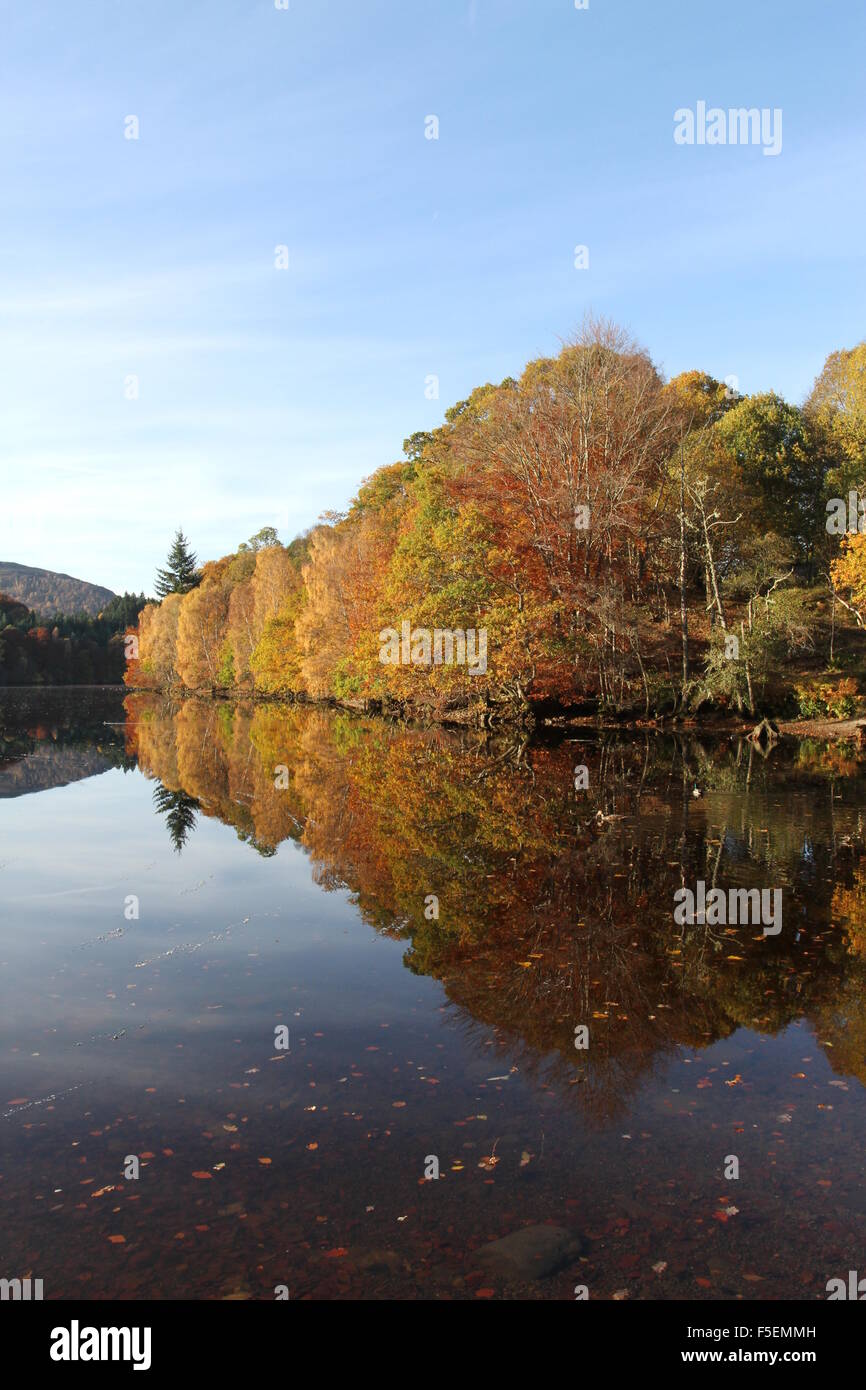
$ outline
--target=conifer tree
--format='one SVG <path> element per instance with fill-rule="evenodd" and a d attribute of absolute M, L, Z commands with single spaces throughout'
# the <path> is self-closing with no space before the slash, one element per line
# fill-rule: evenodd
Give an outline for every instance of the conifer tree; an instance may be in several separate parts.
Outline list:
<path fill-rule="evenodd" d="M 161 599 L 172 593 L 186 594 L 199 585 L 200 577 L 197 568 L 197 557 L 191 550 L 187 539 L 179 527 L 167 559 L 166 567 L 157 571 L 155 586 L 157 596 Z"/>

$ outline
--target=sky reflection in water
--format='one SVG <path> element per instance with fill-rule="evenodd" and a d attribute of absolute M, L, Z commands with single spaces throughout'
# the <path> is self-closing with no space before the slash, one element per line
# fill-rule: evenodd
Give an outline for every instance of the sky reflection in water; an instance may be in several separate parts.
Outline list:
<path fill-rule="evenodd" d="M 0 1144 L 1 1274 L 41 1276 L 47 1297 L 271 1297 L 280 1283 L 295 1297 L 474 1298 L 480 1286 L 505 1297 L 570 1298 L 579 1282 L 596 1298 L 824 1298 L 826 1281 L 863 1264 L 866 1043 L 866 860 L 863 853 L 864 764 L 841 746 L 785 746 L 763 759 L 728 737 L 601 736 L 591 730 L 552 741 L 404 729 L 323 710 L 184 703 L 90 692 L 5 692 L 0 698 Z M 543 1280 L 481 1276 L 471 1260 L 475 1248 L 528 1223 L 564 1225 L 582 1242 L 582 1256 Z M 673 892 L 700 879 L 725 887 L 781 887 L 783 930 L 673 925 Z M 142 1158 L 138 1182 L 122 1177 L 128 1154 Z M 589 792 L 574 791 L 575 765 L 588 766 Z M 290 1027 L 290 1051 L 274 1049 L 277 1025 Z M 574 1028 L 589 1025 L 590 1049 L 575 1050 Z M 724 1179 L 726 1155 L 739 1157 L 740 1179 Z M 424 1182 L 425 1160 L 436 1155 L 442 1177 Z M 439 920 L 424 915 L 428 894 L 439 898 Z M 276 767 L 288 768 L 288 788 L 274 789 Z M 138 919 L 123 916 L 129 895 L 138 897 Z"/>

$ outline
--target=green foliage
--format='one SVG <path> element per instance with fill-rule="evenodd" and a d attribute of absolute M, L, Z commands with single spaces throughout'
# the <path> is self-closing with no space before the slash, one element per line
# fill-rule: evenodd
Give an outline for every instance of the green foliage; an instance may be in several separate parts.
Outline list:
<path fill-rule="evenodd" d="M 181 529 L 178 528 L 167 559 L 166 567 L 157 571 L 155 589 L 157 596 L 161 599 L 172 593 L 186 594 L 198 585 L 200 578 L 197 568 L 197 559 Z"/>
<path fill-rule="evenodd" d="M 356 672 L 352 673 L 350 658 L 346 657 L 337 663 L 334 675 L 334 693 L 338 699 L 344 699 L 355 698 L 362 693 L 363 685 L 361 675 Z"/>
<path fill-rule="evenodd" d="M 156 811 L 165 817 L 166 826 L 175 853 L 180 854 L 195 827 L 200 804 L 196 799 L 187 795 L 183 790 L 172 791 L 159 782 L 153 790 L 153 800 Z"/>
<path fill-rule="evenodd" d="M 411 461 L 416 462 L 422 458 L 426 449 L 430 446 L 434 437 L 431 431 L 417 431 L 403 441 L 403 451 L 406 458 Z"/>
<path fill-rule="evenodd" d="M 744 620 L 737 631 L 725 633 L 718 627 L 707 661 L 705 673 L 699 687 L 698 700 L 716 700 L 735 705 L 738 711 L 755 714 L 762 703 L 767 690 L 789 658 L 809 645 L 811 638 L 811 623 L 806 595 L 800 590 L 779 588 L 769 594 L 751 598 L 749 624 Z"/>
<path fill-rule="evenodd" d="M 113 632 L 120 632 L 135 626 L 142 609 L 148 601 L 144 594 L 131 594 L 126 592 L 121 595 L 116 595 L 101 611 L 97 618 Z"/>
<path fill-rule="evenodd" d="M 284 695 L 296 692 L 301 687 L 298 644 L 296 634 L 296 623 L 304 602 L 304 591 L 300 584 L 284 598 L 276 615 L 267 621 L 251 654 L 249 663 L 255 689 L 265 695 Z"/>
<path fill-rule="evenodd" d="M 259 550 L 280 545 L 277 531 L 272 527 L 263 527 L 239 547 L 239 552 L 250 552 L 255 555 Z"/>
<path fill-rule="evenodd" d="M 814 428 L 819 432 L 832 464 L 827 480 L 829 496 L 846 497 L 849 489 L 866 490 L 866 340 L 854 348 L 830 353 L 816 381 L 804 408 Z"/>
<path fill-rule="evenodd" d="M 858 685 L 854 678 L 849 677 L 835 682 L 822 682 L 810 685 L 801 683 L 795 687 L 798 711 L 802 718 L 825 718 L 848 719 L 854 716 L 859 708 Z"/>
<path fill-rule="evenodd" d="M 824 489 L 828 462 L 819 438 L 802 411 L 771 392 L 746 398 L 725 414 L 714 426 L 714 433 L 732 462 L 736 464 L 747 486 L 755 489 L 762 500 L 763 516 L 752 520 L 793 542 L 800 559 L 808 560 L 821 538 L 824 516 Z"/>
<path fill-rule="evenodd" d="M 233 650 L 229 641 L 225 641 L 220 648 L 220 657 L 217 675 L 219 684 L 230 689 L 235 683 L 235 670 Z"/>
<path fill-rule="evenodd" d="M 143 595 L 116 595 L 98 617 L 59 615 L 46 622 L 20 602 L 0 593 L 0 686 L 120 683 L 125 665 L 123 633 L 136 622 L 146 601 Z"/>

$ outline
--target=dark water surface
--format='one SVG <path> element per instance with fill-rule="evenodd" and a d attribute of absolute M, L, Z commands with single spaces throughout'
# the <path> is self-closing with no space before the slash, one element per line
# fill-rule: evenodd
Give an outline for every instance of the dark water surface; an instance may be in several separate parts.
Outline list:
<path fill-rule="evenodd" d="M 42 1278 L 46 1298 L 268 1298 L 283 1284 L 292 1298 L 573 1298 L 579 1284 L 594 1298 L 823 1299 L 828 1279 L 866 1272 L 866 856 L 863 842 L 866 763 L 844 745 L 783 744 L 764 759 L 734 738 L 583 734 L 551 740 L 408 729 L 319 709 L 186 702 L 177 709 L 154 697 L 78 691 L 0 693 L 0 1276 Z M 673 923 L 673 892 L 696 883 L 783 889 L 783 928 Z M 530 1224 L 563 1226 L 582 1247 L 548 1277 L 475 1268 L 477 1248 Z M 575 766 L 588 768 L 589 790 L 575 791 Z M 589 1049 L 574 1047 L 578 1026 L 589 1027 Z M 276 1046 L 279 1025 L 289 1028 L 289 1050 Z M 141 1177 L 123 1176 L 133 1154 Z"/>

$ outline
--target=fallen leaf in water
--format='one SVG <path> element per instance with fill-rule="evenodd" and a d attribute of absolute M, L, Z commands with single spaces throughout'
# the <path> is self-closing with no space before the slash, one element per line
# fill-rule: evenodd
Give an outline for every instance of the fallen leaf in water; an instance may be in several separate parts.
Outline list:
<path fill-rule="evenodd" d="M 110 1243 L 117 1244 L 126 1243 L 126 1238 L 122 1235 L 110 1235 L 108 1239 Z"/>
<path fill-rule="evenodd" d="M 208 1180 L 212 1179 L 212 1173 L 205 1171 L 196 1171 L 192 1173 L 192 1178 L 199 1180 Z"/>

